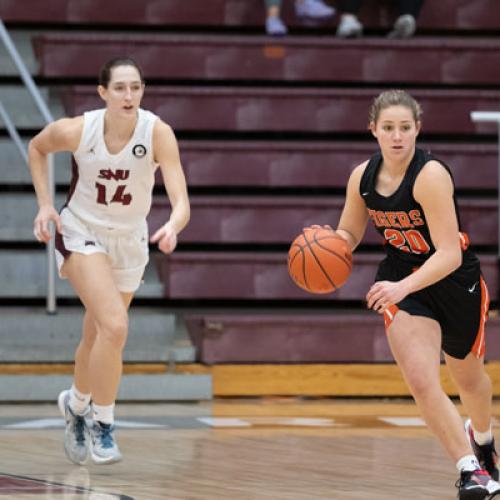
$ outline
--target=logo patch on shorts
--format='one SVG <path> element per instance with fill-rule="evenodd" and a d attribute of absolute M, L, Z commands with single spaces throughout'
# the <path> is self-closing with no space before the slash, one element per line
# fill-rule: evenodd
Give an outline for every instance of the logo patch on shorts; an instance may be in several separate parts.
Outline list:
<path fill-rule="evenodd" d="M 140 158 L 144 157 L 146 154 L 147 150 L 145 146 L 141 144 L 138 144 L 133 147 L 132 152 L 135 157 Z"/>
<path fill-rule="evenodd" d="M 86 240 L 85 242 L 85 246 L 95 246 L 95 242 L 90 240 Z"/>

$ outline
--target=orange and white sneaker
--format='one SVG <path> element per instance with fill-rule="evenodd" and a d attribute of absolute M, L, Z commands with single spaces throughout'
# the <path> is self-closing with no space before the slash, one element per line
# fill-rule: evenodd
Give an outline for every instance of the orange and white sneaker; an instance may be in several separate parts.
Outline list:
<path fill-rule="evenodd" d="M 465 423 L 465 429 L 473 451 L 478 460 L 481 467 L 488 472 L 492 479 L 498 481 L 500 476 L 499 471 L 499 458 L 496 451 L 494 438 L 491 443 L 480 445 L 475 442 L 471 421 L 469 418 Z"/>
<path fill-rule="evenodd" d="M 458 500 L 488 500 L 500 495 L 500 484 L 492 479 L 488 472 L 479 469 L 474 471 L 462 471 L 456 485 L 458 489 Z"/>

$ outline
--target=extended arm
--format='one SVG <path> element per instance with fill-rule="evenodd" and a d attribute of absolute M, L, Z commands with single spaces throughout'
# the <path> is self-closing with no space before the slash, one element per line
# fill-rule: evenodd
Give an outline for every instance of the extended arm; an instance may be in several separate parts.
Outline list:
<path fill-rule="evenodd" d="M 47 158 L 48 154 L 60 151 L 69 151 L 74 152 L 77 148 L 80 140 L 83 124 L 83 117 L 60 119 L 48 125 L 30 141 L 28 149 L 29 163 L 33 183 L 36 193 L 39 207 L 39 211 L 34 222 L 34 234 L 39 241 L 47 242 L 50 238 L 50 221 L 55 222 L 58 232 L 62 232 L 59 216 L 54 207 L 49 188 L 48 181 Z"/>
<path fill-rule="evenodd" d="M 181 164 L 177 142 L 174 134 L 171 128 L 161 120 L 157 120 L 153 134 L 153 144 L 155 160 L 160 166 L 167 194 L 171 204 L 172 208 L 169 220 L 161 227 L 159 228 L 151 238 L 151 242 L 158 242 L 159 249 L 165 253 L 170 253 L 175 249 L 177 242 L 177 236 L 188 223 L 190 216 L 190 206 L 187 191 L 186 181 Z"/>
<path fill-rule="evenodd" d="M 359 187 L 361 178 L 367 163 L 365 162 L 354 169 L 348 182 L 344 208 L 336 231 L 342 237 L 347 240 L 350 246 L 352 251 L 358 246 L 362 239 L 368 222 L 368 214 L 365 203 L 359 192 Z"/>

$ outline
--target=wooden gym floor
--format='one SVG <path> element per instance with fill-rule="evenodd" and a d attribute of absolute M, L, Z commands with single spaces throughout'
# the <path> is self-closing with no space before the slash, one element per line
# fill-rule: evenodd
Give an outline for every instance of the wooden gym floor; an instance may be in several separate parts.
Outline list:
<path fill-rule="evenodd" d="M 117 437 L 125 459 L 122 463 L 108 466 L 74 466 L 66 460 L 62 447 L 63 423 L 54 405 L 0 405 L 0 499 L 151 500 L 303 500 L 326 499 L 351 500 L 360 499 L 381 500 L 451 500 L 456 498 L 455 482 L 457 475 L 453 464 L 446 458 L 439 445 L 423 426 L 414 405 L 408 401 L 393 402 L 287 398 L 283 399 L 244 399 L 185 404 L 123 404 L 117 406 Z M 494 414 L 500 416 L 500 403 L 495 403 Z"/>

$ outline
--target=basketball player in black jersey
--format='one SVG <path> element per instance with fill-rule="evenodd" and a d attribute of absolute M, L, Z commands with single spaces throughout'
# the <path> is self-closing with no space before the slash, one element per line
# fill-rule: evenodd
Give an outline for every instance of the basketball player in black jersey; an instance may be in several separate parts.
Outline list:
<path fill-rule="evenodd" d="M 468 247 L 467 235 L 461 233 L 452 177 L 447 165 L 415 146 L 421 125 L 421 110 L 419 105 L 408 93 L 398 90 L 382 92 L 374 101 L 370 115 L 370 128 L 380 147 L 380 152 L 354 169 L 348 183 L 345 206 L 337 230 L 349 243 L 354 250 L 361 241 L 369 218 L 384 239 L 386 256 L 379 267 L 375 282 L 367 294 L 368 307 L 384 315 L 389 344 L 407 384 L 430 430 L 434 433 L 456 465 L 460 474 L 458 499 L 463 500 L 491 498 L 500 492 L 496 454 L 491 428 L 491 382 L 484 369 L 484 325 L 488 309 L 488 290 L 482 277 L 478 259 Z M 459 388 L 461 400 L 470 418 L 466 424 L 466 433 L 459 413 L 442 388 L 440 382 L 440 360 L 442 350 L 451 375 Z"/>

